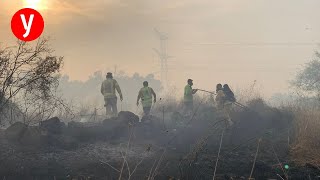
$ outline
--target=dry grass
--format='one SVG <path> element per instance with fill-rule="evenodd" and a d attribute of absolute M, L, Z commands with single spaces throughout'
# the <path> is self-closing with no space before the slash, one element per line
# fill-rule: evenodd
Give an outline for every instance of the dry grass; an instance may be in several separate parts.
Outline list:
<path fill-rule="evenodd" d="M 318 167 L 320 166 L 320 140 L 319 142 L 320 134 L 320 109 L 301 109 L 301 108 L 294 111 L 295 116 L 294 117 L 294 129 L 295 135 L 293 144 L 291 150 L 292 159 L 298 164 L 303 165 L 307 164 L 311 164 Z"/>
<path fill-rule="evenodd" d="M 243 87 L 245 88 L 238 89 L 234 92 L 236 97 L 237 101 L 241 103 L 246 104 L 251 101 L 255 99 L 262 99 L 262 95 L 260 94 L 261 90 L 261 88 L 257 81 L 255 81 L 247 86 Z"/>

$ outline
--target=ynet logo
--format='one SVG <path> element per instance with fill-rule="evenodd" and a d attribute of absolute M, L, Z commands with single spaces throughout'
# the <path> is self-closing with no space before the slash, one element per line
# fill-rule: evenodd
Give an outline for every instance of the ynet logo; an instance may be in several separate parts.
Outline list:
<path fill-rule="evenodd" d="M 11 21 L 11 28 L 14 35 L 19 39 L 23 41 L 32 41 L 36 39 L 42 34 L 44 27 L 44 22 L 43 18 L 39 12 L 33 9 L 29 8 L 24 8 L 15 13 Z"/>

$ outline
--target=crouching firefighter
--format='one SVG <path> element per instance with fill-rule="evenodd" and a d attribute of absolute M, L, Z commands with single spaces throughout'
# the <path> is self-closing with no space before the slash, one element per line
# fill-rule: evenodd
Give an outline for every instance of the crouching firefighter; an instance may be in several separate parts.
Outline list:
<path fill-rule="evenodd" d="M 117 100 L 116 91 L 117 91 L 120 97 L 121 102 L 123 99 L 122 93 L 120 87 L 118 83 L 115 79 L 113 79 L 112 73 L 108 72 L 106 76 L 106 80 L 103 81 L 101 87 L 101 92 L 104 97 L 106 110 L 106 114 L 107 118 L 117 117 L 118 113 L 117 106 Z"/>
<path fill-rule="evenodd" d="M 154 98 L 153 103 L 156 103 L 156 95 L 154 91 L 151 87 L 148 87 L 148 83 L 149 82 L 145 81 L 143 83 L 143 88 L 141 88 L 138 94 L 137 101 L 137 106 L 139 106 L 139 101 L 141 98 L 141 102 L 143 107 L 144 115 L 149 115 L 152 105 L 152 95 Z"/>

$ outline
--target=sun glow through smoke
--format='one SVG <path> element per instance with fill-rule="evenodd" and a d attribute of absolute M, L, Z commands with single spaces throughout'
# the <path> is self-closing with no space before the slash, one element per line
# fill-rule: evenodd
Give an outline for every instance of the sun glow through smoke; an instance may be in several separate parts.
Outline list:
<path fill-rule="evenodd" d="M 45 2 L 42 0 L 24 0 L 23 2 L 23 6 L 26 8 L 30 8 L 34 9 L 39 10 L 47 9 Z"/>

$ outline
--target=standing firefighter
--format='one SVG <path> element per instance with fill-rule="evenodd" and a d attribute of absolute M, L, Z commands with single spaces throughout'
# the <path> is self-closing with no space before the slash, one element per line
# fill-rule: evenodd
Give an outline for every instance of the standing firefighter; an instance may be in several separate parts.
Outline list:
<path fill-rule="evenodd" d="M 232 103 L 236 102 L 236 100 L 234 94 L 228 85 L 229 84 L 225 84 L 223 87 L 223 90 L 226 97 L 225 100 L 226 101 L 225 104 L 234 104 Z"/>
<path fill-rule="evenodd" d="M 233 103 L 237 101 L 236 100 L 234 94 L 228 85 L 229 84 L 224 84 L 223 89 L 225 96 L 224 108 L 227 114 L 230 119 L 230 120 L 232 123 L 233 125 L 233 123 L 230 117 L 231 111 L 232 111 Z"/>
<path fill-rule="evenodd" d="M 119 85 L 115 79 L 113 79 L 112 73 L 108 72 L 106 76 L 106 80 L 103 81 L 101 87 L 101 92 L 104 97 L 105 102 L 106 112 L 107 118 L 116 117 L 117 117 L 118 113 L 117 106 L 117 100 L 116 91 L 117 91 L 120 97 L 121 102 L 123 99 L 122 93 Z"/>
<path fill-rule="evenodd" d="M 222 110 L 224 106 L 225 94 L 224 95 L 222 84 L 217 84 L 216 87 L 216 97 L 215 99 L 217 107 L 218 110 Z"/>
<path fill-rule="evenodd" d="M 151 87 L 148 87 L 148 83 L 149 82 L 145 81 L 143 83 L 143 88 L 140 89 L 137 99 L 137 106 L 139 105 L 139 101 L 141 98 L 141 102 L 143 107 L 144 115 L 149 115 L 152 106 L 152 96 L 154 97 L 154 101 L 153 102 L 156 103 L 156 95 L 154 91 Z"/>
<path fill-rule="evenodd" d="M 218 110 L 221 111 L 224 117 L 223 118 L 225 119 L 228 126 L 232 126 L 233 124 L 232 120 L 231 119 L 230 114 L 232 106 L 232 101 L 230 104 L 230 99 L 232 99 L 227 96 L 231 94 L 231 93 L 233 94 L 231 90 L 230 91 L 230 87 L 228 91 L 228 86 L 223 86 L 226 87 L 227 87 L 226 90 L 223 88 L 221 84 L 217 84 L 216 89 L 217 94 L 216 97 L 216 101 Z M 227 92 L 229 93 L 226 93 Z M 233 97 L 234 99 L 234 96 Z"/>
<path fill-rule="evenodd" d="M 193 94 L 194 94 L 199 90 L 195 89 L 192 89 L 193 84 L 193 80 L 192 79 L 188 79 L 187 83 L 189 83 L 185 86 L 184 93 L 184 114 L 189 113 L 193 111 Z"/>

